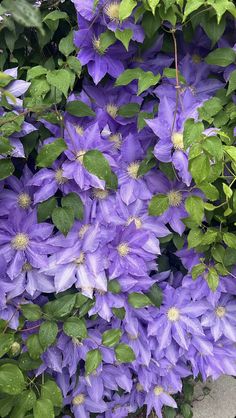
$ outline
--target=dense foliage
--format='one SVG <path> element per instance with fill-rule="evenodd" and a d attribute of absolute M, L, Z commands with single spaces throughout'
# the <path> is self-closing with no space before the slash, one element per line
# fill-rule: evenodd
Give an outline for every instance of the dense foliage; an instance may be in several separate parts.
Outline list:
<path fill-rule="evenodd" d="M 236 233 L 236 150 L 235 146 L 236 86 L 235 5 L 228 0 L 43 0 L 2 0 L 0 4 L 0 113 L 0 275 L 0 417 L 20 418 L 87 417 L 107 418 L 140 417 L 154 413 L 159 417 L 174 418 L 178 410 L 185 418 L 192 417 L 191 404 L 194 379 L 218 378 L 223 373 L 236 375 Z"/>

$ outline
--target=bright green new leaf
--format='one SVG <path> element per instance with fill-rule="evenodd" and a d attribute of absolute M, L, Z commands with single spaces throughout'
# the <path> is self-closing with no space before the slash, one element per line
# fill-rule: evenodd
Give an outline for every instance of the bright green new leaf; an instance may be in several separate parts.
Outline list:
<path fill-rule="evenodd" d="M 186 4 L 184 11 L 183 22 L 184 22 L 189 15 L 194 11 L 198 9 L 205 4 L 203 2 L 202 0 L 189 0 L 191 1 L 187 1 Z"/>
<path fill-rule="evenodd" d="M 186 149 L 190 146 L 200 141 L 202 137 L 202 133 L 204 129 L 204 126 L 202 122 L 197 122 L 195 123 L 194 119 L 187 119 L 184 125 L 183 140 L 185 149 Z"/>
<path fill-rule="evenodd" d="M 51 12 L 50 12 L 44 17 L 43 22 L 46 22 L 48 20 L 56 21 L 61 19 L 65 19 L 68 20 L 68 16 L 67 13 L 63 12 L 59 10 L 55 10 Z"/>
<path fill-rule="evenodd" d="M 116 39 L 120 40 L 128 52 L 129 46 L 130 40 L 131 40 L 133 35 L 133 31 L 130 29 L 126 29 L 122 30 L 116 29 L 115 34 Z"/>
<path fill-rule="evenodd" d="M 187 238 L 188 242 L 188 248 L 194 248 L 200 245 L 201 244 L 203 235 L 200 229 L 191 229 L 189 233 Z"/>
<path fill-rule="evenodd" d="M 138 95 L 145 91 L 150 87 L 157 84 L 159 81 L 161 77 L 160 74 L 157 74 L 156 76 L 150 71 L 146 72 L 145 71 L 139 79 L 138 84 Z"/>
<path fill-rule="evenodd" d="M 223 239 L 226 245 L 231 248 L 236 249 L 236 234 L 227 232 L 223 234 Z"/>
<path fill-rule="evenodd" d="M 185 202 L 185 207 L 191 218 L 197 225 L 201 225 L 203 219 L 204 213 L 204 203 L 202 199 L 200 197 L 192 195 L 187 198 Z"/>
<path fill-rule="evenodd" d="M 121 0 L 121 1 L 119 9 L 119 17 L 121 21 L 127 18 L 131 15 L 133 10 L 137 4 L 137 1 L 135 0 Z"/>
<path fill-rule="evenodd" d="M 204 264 L 198 264 L 196 265 L 192 268 L 191 273 L 192 277 L 194 280 L 205 271 L 206 267 Z"/>
<path fill-rule="evenodd" d="M 224 193 L 229 200 L 232 196 L 233 194 L 233 193 L 232 189 L 226 184 L 224 183 L 222 184 Z"/>
<path fill-rule="evenodd" d="M 208 156 L 204 154 L 202 154 L 197 157 L 192 159 L 189 163 L 189 165 L 190 171 L 196 183 L 199 184 L 201 183 L 208 178 L 210 171 L 210 162 Z"/>
<path fill-rule="evenodd" d="M 212 267 L 210 267 L 207 276 L 207 282 L 210 289 L 214 292 L 217 288 L 219 284 L 219 276 L 216 270 Z"/>
<path fill-rule="evenodd" d="M 40 77 L 43 75 L 47 74 L 47 69 L 40 65 L 33 67 L 28 70 L 27 73 L 27 81 L 29 81 L 35 78 Z"/>
<path fill-rule="evenodd" d="M 155 15 L 156 8 L 157 6 L 160 2 L 160 0 L 148 0 L 148 4 L 150 7 L 152 11 L 153 15 Z"/>
<path fill-rule="evenodd" d="M 60 40 L 59 45 L 59 51 L 67 57 L 68 56 L 75 50 L 75 46 L 73 42 L 74 35 L 73 31 L 70 31 L 68 35 Z"/>

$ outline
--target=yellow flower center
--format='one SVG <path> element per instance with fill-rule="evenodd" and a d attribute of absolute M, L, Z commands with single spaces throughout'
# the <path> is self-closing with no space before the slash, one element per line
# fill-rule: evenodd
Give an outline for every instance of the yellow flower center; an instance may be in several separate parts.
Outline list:
<path fill-rule="evenodd" d="M 89 228 L 90 225 L 88 224 L 86 224 L 82 226 L 79 231 L 79 237 L 82 238 L 83 238 L 85 234 Z"/>
<path fill-rule="evenodd" d="M 182 193 L 179 191 L 175 191 L 173 190 L 168 193 L 168 197 L 170 206 L 174 207 L 178 207 L 182 202 Z"/>
<path fill-rule="evenodd" d="M 95 198 L 103 200 L 104 199 L 108 196 L 109 192 L 106 190 L 98 189 L 94 188 L 96 189 L 93 189 L 93 194 Z"/>
<path fill-rule="evenodd" d="M 164 390 L 162 386 L 155 386 L 154 389 L 154 393 L 157 397 L 158 396 L 162 393 L 164 392 Z"/>
<path fill-rule="evenodd" d="M 224 316 L 226 312 L 226 309 L 222 306 L 218 306 L 215 311 L 216 315 L 220 318 Z"/>
<path fill-rule="evenodd" d="M 102 45 L 100 35 L 98 38 L 94 37 L 92 42 L 94 50 L 99 54 L 102 55 L 106 52 L 106 50 Z"/>
<path fill-rule="evenodd" d="M 105 7 L 105 13 L 109 18 L 112 21 L 119 22 L 119 14 L 120 4 L 116 2 L 112 2 L 114 3 L 111 3 Z"/>
<path fill-rule="evenodd" d="M 171 139 L 175 149 L 181 150 L 185 150 L 184 149 L 183 134 L 181 133 L 175 132 L 174 134 L 173 132 Z"/>
<path fill-rule="evenodd" d="M 116 118 L 118 111 L 119 108 L 115 105 L 113 104 L 109 104 L 106 106 L 106 110 L 109 115 L 113 118 Z"/>
<path fill-rule="evenodd" d="M 78 406 L 83 404 L 85 401 L 85 396 L 84 394 L 80 394 L 76 396 L 75 396 L 72 401 L 73 405 L 74 405 Z"/>
<path fill-rule="evenodd" d="M 136 387 L 137 392 L 143 392 L 144 390 L 143 386 L 139 383 L 138 384 L 137 382 Z"/>
<path fill-rule="evenodd" d="M 75 127 L 77 133 L 81 136 L 83 135 L 84 131 L 83 127 L 82 127 L 79 125 L 77 125 L 76 128 Z"/>
<path fill-rule="evenodd" d="M 202 59 L 199 55 L 195 54 L 192 56 L 192 61 L 197 64 L 201 62 L 202 60 Z"/>
<path fill-rule="evenodd" d="M 78 265 L 79 265 L 83 264 L 85 260 L 85 256 L 84 252 L 81 252 L 79 256 L 80 257 L 78 257 L 73 261 Z"/>
<path fill-rule="evenodd" d="M 129 217 L 126 224 L 127 224 L 127 226 L 131 224 L 134 221 L 136 228 L 139 229 L 142 227 L 142 222 L 140 218 L 134 216 L 130 216 L 132 217 Z"/>
<path fill-rule="evenodd" d="M 129 165 L 127 169 L 128 174 L 131 178 L 136 179 L 137 179 L 138 175 L 138 172 L 140 164 L 138 162 L 134 162 L 130 164 Z"/>
<path fill-rule="evenodd" d="M 55 179 L 58 184 L 61 185 L 65 184 L 68 180 L 68 179 L 63 176 L 63 170 L 61 169 L 57 169 L 55 173 Z"/>
<path fill-rule="evenodd" d="M 33 269 L 30 263 L 27 262 L 26 261 L 22 267 L 22 271 L 24 272 L 28 272 L 32 270 Z"/>
<path fill-rule="evenodd" d="M 18 204 L 21 208 L 25 209 L 29 208 L 30 204 L 31 204 L 31 200 L 30 196 L 26 193 L 22 193 L 18 195 Z"/>
<path fill-rule="evenodd" d="M 167 313 L 167 317 L 170 321 L 174 322 L 179 320 L 180 314 L 180 310 L 175 307 L 173 307 L 169 309 Z"/>
<path fill-rule="evenodd" d="M 76 161 L 80 162 L 83 166 L 83 161 L 84 155 L 85 155 L 87 151 L 85 150 L 81 150 L 77 152 L 76 155 Z"/>
<path fill-rule="evenodd" d="M 110 135 L 110 138 L 109 136 L 108 140 L 113 143 L 115 148 L 118 149 L 122 148 L 121 147 L 122 141 L 121 135 L 119 134 L 112 134 L 114 135 Z"/>
<path fill-rule="evenodd" d="M 29 238 L 27 234 L 22 233 L 18 233 L 11 241 L 11 245 L 13 249 L 18 250 L 25 250 L 27 247 L 29 243 Z"/>
<path fill-rule="evenodd" d="M 117 250 L 120 256 L 123 257 L 127 256 L 130 250 L 129 249 L 128 244 L 124 242 L 124 243 L 119 244 L 117 248 Z"/>

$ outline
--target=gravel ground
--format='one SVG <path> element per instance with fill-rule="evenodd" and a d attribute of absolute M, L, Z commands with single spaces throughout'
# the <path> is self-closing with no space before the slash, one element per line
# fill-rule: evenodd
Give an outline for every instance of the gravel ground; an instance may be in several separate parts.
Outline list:
<path fill-rule="evenodd" d="M 217 380 L 213 382 L 208 382 L 204 384 L 197 384 L 195 388 L 195 392 L 194 396 L 195 400 L 193 403 L 193 418 L 236 418 L 236 381 L 233 377 L 227 376 L 223 376 Z"/>

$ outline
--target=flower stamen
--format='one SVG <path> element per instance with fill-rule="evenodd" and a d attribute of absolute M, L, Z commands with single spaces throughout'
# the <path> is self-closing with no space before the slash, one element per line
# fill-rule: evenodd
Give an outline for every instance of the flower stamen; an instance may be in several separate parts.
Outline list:
<path fill-rule="evenodd" d="M 168 193 L 168 195 L 169 203 L 171 207 L 176 207 L 180 206 L 180 205 L 182 202 L 182 193 L 179 191 L 175 191 L 173 190 Z"/>
<path fill-rule="evenodd" d="M 117 248 L 117 250 L 120 256 L 123 257 L 127 256 L 130 250 L 127 243 L 123 242 L 124 243 L 119 244 Z"/>
<path fill-rule="evenodd" d="M 26 249 L 29 243 L 29 238 L 27 234 L 23 233 L 18 233 L 11 241 L 11 245 L 13 249 L 18 250 L 22 250 L 22 251 Z"/>
<path fill-rule="evenodd" d="M 18 204 L 19 206 L 24 209 L 28 209 L 31 203 L 31 196 L 30 198 L 29 194 L 25 193 L 20 193 L 18 196 L 18 200 L 17 198 Z"/>
<path fill-rule="evenodd" d="M 175 149 L 180 150 L 184 150 L 183 134 L 178 132 L 174 132 L 176 133 L 173 133 L 171 139 Z"/>
<path fill-rule="evenodd" d="M 178 321 L 180 317 L 180 313 L 179 309 L 178 309 L 175 307 L 171 307 L 167 312 L 167 317 L 169 321 L 174 322 Z"/>
<path fill-rule="evenodd" d="M 128 174 L 131 178 L 136 179 L 138 178 L 138 172 L 140 164 L 137 162 L 132 162 L 134 163 L 130 163 L 127 169 Z"/>

